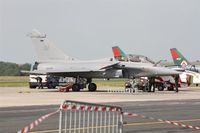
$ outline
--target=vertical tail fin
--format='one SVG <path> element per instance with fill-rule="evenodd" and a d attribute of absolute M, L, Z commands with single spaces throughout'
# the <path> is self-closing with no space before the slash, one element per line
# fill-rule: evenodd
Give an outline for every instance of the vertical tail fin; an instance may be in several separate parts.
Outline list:
<path fill-rule="evenodd" d="M 179 51 L 175 48 L 171 48 L 170 51 L 172 57 L 175 65 L 186 66 L 191 65 L 191 64 Z"/>
<path fill-rule="evenodd" d="M 112 51 L 114 56 L 116 60 L 121 61 L 128 61 L 128 59 L 127 55 L 123 52 L 124 51 L 117 46 L 113 46 L 115 47 L 112 47 Z"/>
<path fill-rule="evenodd" d="M 63 51 L 56 47 L 56 45 L 54 45 L 51 41 L 47 39 L 46 35 L 42 34 L 38 31 L 37 30 L 33 30 L 29 35 L 31 38 L 34 45 L 35 46 L 39 62 L 40 61 L 65 61 L 74 60 L 74 58 L 67 56 Z"/>

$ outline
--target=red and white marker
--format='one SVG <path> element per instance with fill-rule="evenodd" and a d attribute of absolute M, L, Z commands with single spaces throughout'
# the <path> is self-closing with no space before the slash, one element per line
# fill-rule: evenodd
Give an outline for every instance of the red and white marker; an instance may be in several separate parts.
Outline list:
<path fill-rule="evenodd" d="M 59 112 L 59 110 L 56 111 L 48 114 L 47 114 L 39 118 L 27 126 L 23 128 L 19 131 L 16 133 L 26 133 L 31 132 L 29 131 L 38 125 L 47 118 Z"/>
<path fill-rule="evenodd" d="M 200 130 L 200 127 L 190 125 L 186 125 L 184 124 L 171 121 L 166 120 L 158 119 L 151 117 L 149 117 L 137 114 L 125 112 L 124 111 L 123 115 L 133 117 L 138 117 L 146 119 L 154 120 L 165 123 L 178 126 L 181 127 L 193 129 Z"/>

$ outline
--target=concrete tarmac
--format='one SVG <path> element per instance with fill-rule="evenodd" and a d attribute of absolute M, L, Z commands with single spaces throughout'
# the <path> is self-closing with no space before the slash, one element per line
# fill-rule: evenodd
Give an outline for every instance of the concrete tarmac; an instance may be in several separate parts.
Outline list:
<path fill-rule="evenodd" d="M 24 106 L 39 105 L 51 105 L 60 104 L 65 100 L 73 100 L 85 102 L 101 103 L 114 102 L 140 101 L 150 101 L 171 100 L 181 100 L 186 99 L 184 100 L 195 99 L 200 99 L 200 88 L 181 88 L 179 93 L 175 93 L 174 91 L 157 91 L 154 93 L 141 92 L 135 93 L 127 93 L 119 92 L 124 90 L 123 88 L 109 87 L 104 87 L 98 88 L 98 91 L 94 92 L 89 92 L 86 90 L 84 90 L 80 92 L 60 92 L 59 93 L 57 89 L 30 89 L 26 87 L 0 87 L 0 107 Z M 112 92 L 108 92 L 108 90 L 115 91 L 119 91 L 116 93 Z"/>
<path fill-rule="evenodd" d="M 166 91 L 151 93 L 142 92 L 134 93 L 112 93 L 107 90 L 121 90 L 124 88 L 113 88 L 107 87 L 101 88 L 96 92 L 89 92 L 85 91 L 79 92 L 67 92 L 65 93 L 54 90 L 45 89 L 41 90 L 36 89 L 32 90 L 24 87 L 22 88 L 10 87 L 0 87 L 0 132 L 5 133 L 10 133 L 15 132 L 26 126 L 32 122 L 36 119 L 46 114 L 54 111 L 59 108 L 59 104 L 66 100 L 73 100 L 86 102 L 99 103 L 103 103 L 112 105 L 121 106 L 125 112 L 135 113 L 148 116 L 162 119 L 167 120 L 171 120 L 193 125 L 200 126 L 200 114 L 199 116 L 200 108 L 200 88 L 182 88 L 178 94 L 172 91 Z M 160 122 L 133 117 L 134 118 L 126 117 L 125 115 L 124 120 L 128 123 L 124 125 L 124 133 L 130 133 L 134 132 L 141 133 L 171 133 L 200 132 L 192 129 L 188 129 L 167 124 L 164 124 Z M 58 132 L 58 127 L 59 115 L 57 114 L 46 120 L 37 127 L 32 130 L 31 133 L 43 133 Z"/>
<path fill-rule="evenodd" d="M 189 124 L 193 125 L 200 126 L 200 117 L 199 113 L 200 109 L 200 100 L 177 100 L 173 101 L 164 101 L 142 102 L 127 102 L 107 103 L 105 104 L 113 105 L 117 105 L 122 107 L 124 112 L 128 112 L 140 114 L 151 117 L 159 118 L 161 119 L 177 121 L 185 124 Z M 15 107 L 8 107 L 0 108 L 0 119 L 1 117 L 0 126 L 0 132 L 7 133 L 17 132 L 16 131 L 30 123 L 34 120 L 45 114 L 52 112 L 58 109 L 59 105 L 53 105 L 49 106 L 37 106 Z M 200 130 L 189 129 L 176 126 L 167 124 L 164 124 L 160 122 L 149 120 L 134 117 L 130 117 L 124 116 L 124 120 L 127 124 L 124 125 L 124 133 L 134 133 L 132 132 L 141 133 L 185 133 L 189 132 L 192 133 L 196 133 Z M 54 133 L 58 132 L 58 128 L 59 114 L 57 114 L 47 119 L 38 126 L 31 131 L 33 133 Z"/>

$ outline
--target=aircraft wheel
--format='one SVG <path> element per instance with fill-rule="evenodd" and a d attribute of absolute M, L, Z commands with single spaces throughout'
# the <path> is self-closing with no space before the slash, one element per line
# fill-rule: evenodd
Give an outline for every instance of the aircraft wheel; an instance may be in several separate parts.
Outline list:
<path fill-rule="evenodd" d="M 30 85 L 29 88 L 31 89 L 35 89 L 37 86 Z"/>
<path fill-rule="evenodd" d="M 95 83 L 90 83 L 88 86 L 88 90 L 91 91 L 96 91 L 97 87 Z"/>
<path fill-rule="evenodd" d="M 53 88 L 53 85 L 52 84 L 48 84 L 47 87 L 49 89 Z"/>
<path fill-rule="evenodd" d="M 80 91 L 80 85 L 78 84 L 73 84 L 72 89 L 72 91 L 76 91 L 74 92 Z"/>
<path fill-rule="evenodd" d="M 164 87 L 162 86 L 158 86 L 158 91 L 163 91 L 164 89 Z"/>

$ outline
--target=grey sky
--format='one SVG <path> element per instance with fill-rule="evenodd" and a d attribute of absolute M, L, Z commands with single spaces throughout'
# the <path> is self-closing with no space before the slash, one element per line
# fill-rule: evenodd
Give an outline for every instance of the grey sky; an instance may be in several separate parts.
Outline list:
<path fill-rule="evenodd" d="M 0 60 L 16 62 L 17 63 L 32 62 L 37 58 L 31 40 L 25 35 L 35 28 L 42 32 L 47 33 L 48 37 L 58 45 L 58 47 L 62 48 L 66 54 L 70 55 L 79 59 L 97 59 L 112 56 L 111 49 L 112 45 L 119 45 L 126 53 L 141 54 L 146 55 L 154 60 L 165 59 L 172 61 L 169 52 L 169 48 L 176 47 L 190 60 L 196 60 L 200 59 L 199 55 L 200 47 L 200 0 L 1 0 L 0 26 Z"/>

